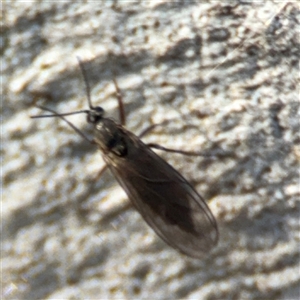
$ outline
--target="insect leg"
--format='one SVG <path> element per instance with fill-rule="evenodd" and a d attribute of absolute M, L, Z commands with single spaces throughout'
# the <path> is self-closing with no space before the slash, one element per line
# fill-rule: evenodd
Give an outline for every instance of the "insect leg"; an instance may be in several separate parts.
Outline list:
<path fill-rule="evenodd" d="M 160 123 L 151 125 L 143 130 L 138 136 L 140 138 L 141 138 L 146 135 L 156 127 L 159 126 L 163 126 L 171 122 L 173 120 L 166 120 Z"/>
<path fill-rule="evenodd" d="M 116 94 L 118 102 L 119 110 L 119 116 L 121 125 L 125 125 L 126 124 L 126 120 L 124 107 L 121 93 L 119 87 L 118 87 L 116 79 L 114 77 L 113 81 L 116 89 Z"/>
<path fill-rule="evenodd" d="M 87 112 L 85 111 L 80 111 L 71 113 L 61 114 L 60 114 L 53 110 L 52 109 L 37 105 L 35 106 L 39 108 L 42 110 L 47 111 L 53 113 L 50 115 L 43 115 L 31 116 L 31 118 L 38 118 L 53 117 L 57 117 L 63 120 L 64 121 L 76 132 L 84 139 L 90 143 L 95 145 L 95 141 L 86 136 L 82 131 L 75 126 L 69 121 L 64 117 L 64 116 L 76 114 L 84 112 Z"/>
<path fill-rule="evenodd" d="M 150 143 L 146 146 L 168 152 L 176 153 L 189 156 L 213 156 L 213 155 L 202 152 L 185 151 L 181 150 L 172 149 L 164 147 L 158 144 L 152 143 Z"/>
<path fill-rule="evenodd" d="M 189 156 L 193 156 L 212 157 L 225 157 L 232 156 L 232 153 L 227 151 L 225 151 L 222 149 L 216 149 L 216 151 L 208 153 L 203 151 L 195 152 L 197 151 L 186 151 L 174 149 L 167 148 L 162 146 L 158 144 L 152 143 L 148 143 L 147 146 L 149 146 L 151 148 L 157 149 L 168 152 L 181 154 L 184 155 Z"/>
<path fill-rule="evenodd" d="M 95 177 L 94 179 L 95 181 L 99 180 L 104 173 L 108 168 L 106 164 L 104 167 L 100 169 L 98 173 Z"/>

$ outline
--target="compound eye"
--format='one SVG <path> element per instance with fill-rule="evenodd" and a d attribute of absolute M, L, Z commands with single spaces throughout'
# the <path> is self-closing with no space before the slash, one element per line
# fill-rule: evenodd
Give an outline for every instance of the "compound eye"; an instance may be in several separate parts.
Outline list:
<path fill-rule="evenodd" d="M 100 120 L 103 118 L 104 113 L 104 109 L 102 107 L 98 106 L 93 108 L 88 112 L 87 118 L 87 122 L 94 124 L 95 124 Z"/>
<path fill-rule="evenodd" d="M 104 114 L 104 109 L 102 107 L 98 106 L 94 107 L 93 109 L 97 115 L 102 117 Z"/>

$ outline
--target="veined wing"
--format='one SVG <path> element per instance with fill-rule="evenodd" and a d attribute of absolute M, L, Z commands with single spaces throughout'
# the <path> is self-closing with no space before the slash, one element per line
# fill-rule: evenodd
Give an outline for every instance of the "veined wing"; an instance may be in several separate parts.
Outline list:
<path fill-rule="evenodd" d="M 217 224 L 209 208 L 203 199 L 185 178 L 178 173 L 175 169 L 160 157 L 147 146 L 137 137 L 130 132 L 127 132 L 127 136 L 131 140 L 128 144 L 127 155 L 123 157 L 104 155 L 104 158 L 112 172 L 127 194 L 130 199 L 146 221 L 162 239 L 174 248 L 191 257 L 200 258 L 206 252 L 216 245 L 218 238 L 218 233 Z"/>

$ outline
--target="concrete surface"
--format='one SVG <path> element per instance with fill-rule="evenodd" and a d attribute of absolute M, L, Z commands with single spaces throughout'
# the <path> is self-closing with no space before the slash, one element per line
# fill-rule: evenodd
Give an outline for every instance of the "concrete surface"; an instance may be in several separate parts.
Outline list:
<path fill-rule="evenodd" d="M 94 1 L 60 2 L 2 1 L 3 32 L 1 45 L 2 103 L 2 234 L 1 239 L 2 299 L 300 299 L 299 248 L 299 160 L 300 156 L 299 111 L 299 58 L 300 54 L 299 23 L 299 5 L 295 2 L 259 1 L 166 2 Z M 158 129 L 143 139 L 169 147 L 210 153 L 211 157 L 191 157 L 159 153 L 190 180 L 207 201 L 219 225 L 220 239 L 218 246 L 210 253 L 203 254 L 203 260 L 191 259 L 180 254 L 160 240 L 132 207 L 125 194 L 108 171 L 98 180 L 96 175 L 104 164 L 99 151 L 85 141 L 63 122 L 56 119 L 30 119 L 31 115 L 43 114 L 33 103 L 37 103 L 63 113 L 87 107 L 84 85 L 76 57 L 85 61 L 94 102 L 103 106 L 109 116 L 118 117 L 113 78 L 117 79 L 124 99 L 128 128 L 137 133 L 151 124 L 171 119 L 167 126 Z M 68 118 L 79 128 L 88 134 L 84 115 Z M 215 155 L 221 149 L 226 155 Z"/>

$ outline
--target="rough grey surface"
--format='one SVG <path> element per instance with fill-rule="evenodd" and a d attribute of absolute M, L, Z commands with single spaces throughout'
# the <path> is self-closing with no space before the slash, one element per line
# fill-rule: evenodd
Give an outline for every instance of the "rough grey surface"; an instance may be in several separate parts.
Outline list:
<path fill-rule="evenodd" d="M 1 141 L 3 186 L 2 199 L 2 234 L 1 239 L 2 299 L 299 299 L 299 189 L 300 136 L 299 131 L 299 8 L 296 3 L 266 1 L 251 3 L 245 1 L 183 2 L 152 1 L 139 3 L 124 1 L 75 2 L 2 2 L 3 26 L 1 67 L 3 95 Z M 137 133 L 149 125 L 168 119 L 174 120 L 165 128 L 160 128 L 144 139 L 178 149 L 203 150 L 213 153 L 223 148 L 226 157 L 187 157 L 160 153 L 190 180 L 207 201 L 220 225 L 220 241 L 215 250 L 196 260 L 182 256 L 159 239 L 131 206 L 125 194 L 108 172 L 97 181 L 96 175 L 103 165 L 99 151 L 84 141 L 63 122 L 55 119 L 30 119 L 29 115 L 42 114 L 32 105 L 35 101 L 63 113 L 86 107 L 85 89 L 76 56 L 86 61 L 94 101 L 105 108 L 108 115 L 118 117 L 113 80 L 115 76 L 122 91 L 127 115 L 127 128 Z M 84 116 L 69 118 L 82 130 L 86 129 Z"/>

